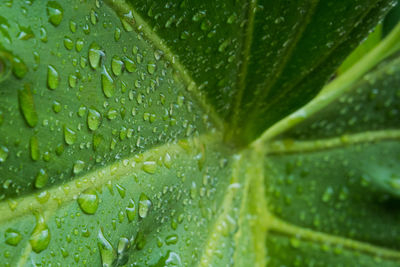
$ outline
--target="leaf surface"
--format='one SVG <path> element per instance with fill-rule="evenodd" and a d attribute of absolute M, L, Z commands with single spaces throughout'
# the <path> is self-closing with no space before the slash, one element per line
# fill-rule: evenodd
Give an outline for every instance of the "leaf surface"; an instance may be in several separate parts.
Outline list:
<path fill-rule="evenodd" d="M 319 109 L 309 113 L 306 106 L 304 120 L 280 135 L 267 147 L 265 160 L 266 190 L 269 214 L 266 221 L 268 231 L 266 242 L 271 266 L 280 266 L 294 261 L 301 266 L 313 264 L 317 266 L 333 266 L 346 264 L 368 266 L 397 266 L 400 262 L 398 230 L 399 175 L 399 124 L 396 117 L 400 109 L 399 87 L 400 77 L 400 58 L 397 54 L 383 62 L 364 76 L 347 90 L 333 98 Z M 323 93 L 314 100 L 314 105 L 327 96 Z"/>
<path fill-rule="evenodd" d="M 345 57 L 389 9 L 394 2 L 389 0 L 350 1 L 303 1 L 271 3 L 264 1 L 187 1 L 162 3 L 151 1 L 53 1 L 3 1 L 0 5 L 0 185 L 0 251 L 4 254 L 0 262 L 4 266 L 73 265 L 86 266 L 226 266 L 264 265 L 270 258 L 264 242 L 275 242 L 265 230 L 266 225 L 262 214 L 268 214 L 263 181 L 265 173 L 263 149 L 243 146 L 252 141 L 268 127 L 305 103 L 315 95 Z M 393 245 L 382 253 L 392 260 Z M 268 161 L 278 173 L 281 162 Z"/>

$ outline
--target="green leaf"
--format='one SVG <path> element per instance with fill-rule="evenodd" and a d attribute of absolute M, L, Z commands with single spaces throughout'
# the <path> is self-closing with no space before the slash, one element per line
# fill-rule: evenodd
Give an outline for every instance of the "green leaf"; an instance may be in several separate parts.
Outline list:
<path fill-rule="evenodd" d="M 167 57 L 173 57 L 178 70 L 185 73 L 185 77 L 191 89 L 206 98 L 220 118 L 228 122 L 226 134 L 228 139 L 245 144 L 259 136 L 265 129 L 306 103 L 316 94 L 347 55 L 373 27 L 394 2 L 386 0 L 356 1 L 317 1 L 313 0 L 288 2 L 280 1 L 250 1 L 246 0 L 234 1 L 185 1 L 162 4 L 158 4 L 154 1 L 139 0 L 123 5 L 118 1 L 111 1 L 127 18 L 131 16 L 140 25 L 144 32 L 150 31 L 150 37 L 157 45 L 160 37 L 162 41 L 159 47 L 168 47 Z"/>
<path fill-rule="evenodd" d="M 333 97 L 317 110 L 304 108 L 303 112 L 307 114 L 304 120 L 280 135 L 268 144 L 265 160 L 265 183 L 269 214 L 267 221 L 268 232 L 266 241 L 270 266 L 281 266 L 295 261 L 300 267 L 312 264 L 318 266 L 356 265 L 365 266 L 398 266 L 400 261 L 399 244 L 398 206 L 400 194 L 399 158 L 400 154 L 399 137 L 400 137 L 398 116 L 400 109 L 400 58 L 398 54 L 383 62 L 342 93 Z M 329 91 L 325 91 L 312 102 L 317 105 L 319 100 L 329 97 Z"/>
<path fill-rule="evenodd" d="M 275 123 L 307 102 L 318 92 L 343 60 L 395 3 L 391 0 L 347 1 L 303 1 L 270 3 L 266 1 L 131 1 L 5 1 L 0 3 L 0 212 L 0 266 L 265 266 L 266 262 L 280 261 L 280 253 L 272 254 L 288 241 L 272 235 L 269 227 L 276 225 L 274 232 L 295 233 L 311 237 L 304 240 L 311 254 L 314 247 L 308 243 L 332 233 L 318 234 L 278 219 L 269 197 L 265 197 L 265 183 L 271 179 L 265 168 L 271 168 L 279 174 L 281 163 L 275 156 L 279 154 L 280 140 L 270 143 L 271 137 L 283 132 L 285 120 Z M 365 67 L 360 67 L 361 62 L 322 90 L 322 94 L 337 94 L 394 51 L 399 29 L 368 59 Z M 382 244 L 364 245 L 371 240 L 348 240 L 343 235 L 337 242 L 350 242 L 345 248 L 355 246 L 368 253 L 376 248 L 384 261 L 397 257 L 395 240 L 383 239 Z M 378 179 L 371 178 L 371 183 L 381 190 L 397 194 Z M 269 151 L 268 164 L 264 165 L 265 150 Z M 274 124 L 260 139 L 254 140 Z M 348 259 L 357 260 L 349 251 Z"/>

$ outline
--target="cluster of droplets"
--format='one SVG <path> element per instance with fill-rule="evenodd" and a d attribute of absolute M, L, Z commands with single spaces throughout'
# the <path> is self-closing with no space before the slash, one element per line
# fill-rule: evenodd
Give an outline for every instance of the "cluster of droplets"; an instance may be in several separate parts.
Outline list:
<path fill-rule="evenodd" d="M 10 43 L 23 42 L 23 46 L 36 45 L 32 58 L 19 56 L 19 51 L 6 46 L 7 60 L 0 67 L 10 67 L 11 75 L 2 84 L 18 84 L 18 89 L 8 88 L 2 93 L 6 100 L 0 107 L 0 131 L 6 133 L 18 126 L 15 136 L 8 135 L 0 143 L 0 170 L 2 174 L 0 198 L 6 200 L 11 213 L 19 213 L 25 204 L 24 197 L 15 200 L 12 196 L 33 192 L 31 205 L 34 214 L 27 218 L 33 222 L 31 229 L 21 230 L 17 225 L 6 228 L 4 234 L 5 254 L 12 263 L 14 247 L 16 255 L 27 241 L 40 264 L 60 263 L 59 257 L 77 264 L 88 265 L 94 260 L 81 256 L 87 253 L 96 260 L 100 256 L 103 266 L 122 266 L 129 261 L 129 250 L 135 249 L 144 255 L 140 260 L 149 264 L 154 261 L 151 248 L 144 249 L 152 239 L 157 240 L 157 247 L 164 252 L 157 264 L 181 264 L 183 260 L 175 246 L 193 246 L 199 233 L 190 230 L 192 238 L 183 239 L 179 231 L 188 231 L 194 225 L 205 228 L 216 213 L 216 207 L 209 208 L 207 203 L 213 199 L 219 184 L 215 173 L 227 165 L 222 163 L 215 168 L 205 167 L 204 147 L 194 154 L 189 141 L 179 141 L 183 161 L 191 162 L 188 167 L 172 167 L 177 156 L 173 150 L 148 156 L 139 154 L 154 146 L 196 136 L 212 127 L 208 117 L 199 113 L 196 104 L 190 100 L 178 73 L 172 74 L 170 63 L 164 60 L 164 52 L 152 47 L 140 31 L 133 31 L 132 14 L 123 15 L 120 19 L 115 19 L 113 11 L 99 2 L 73 4 L 71 10 L 58 0 L 45 3 L 24 1 L 21 5 L 29 5 L 32 13 L 44 6 L 45 15 L 38 30 L 20 26 L 17 40 L 10 37 Z M 136 167 L 136 172 L 116 183 L 103 177 L 119 177 L 121 169 Z M 82 12 L 87 10 L 82 19 L 70 20 L 71 12 Z M 59 30 L 67 32 L 63 39 L 54 38 Z M 47 207 L 57 207 L 54 215 L 46 212 Z M 102 38 L 109 40 L 114 38 L 115 44 L 102 43 Z M 157 223 L 157 230 L 151 227 L 154 218 Z M 8 26 L 0 28 L 13 32 L 13 28 Z M 76 199 L 71 205 L 66 199 Z M 167 208 L 178 205 L 178 210 Z M 19 8 L 15 2 L 10 8 Z M 221 160 L 218 154 L 213 162 Z M 65 185 L 50 187 L 61 182 Z M 119 235 L 116 242 L 114 232 Z M 133 160 L 127 158 L 136 154 Z M 119 163 L 106 167 L 115 161 Z M 159 234 L 165 230 L 168 234 Z"/>
<path fill-rule="evenodd" d="M 29 135 L 28 142 L 9 136 L 0 145 L 0 170 L 7 176 L 24 176 L 24 178 L 12 179 L 12 183 L 7 185 L 7 190 L 0 191 L 0 199 L 26 192 L 32 188 L 40 189 L 72 178 L 71 174 L 81 175 L 100 165 L 104 165 L 116 158 L 122 158 L 134 153 L 139 153 L 150 147 L 184 137 L 189 137 L 211 126 L 208 117 L 197 113 L 196 104 L 189 100 L 179 77 L 171 74 L 170 63 L 163 60 L 163 52 L 152 47 L 140 32 L 134 32 L 130 23 L 134 23 L 132 14 L 127 14 L 118 19 L 113 12 L 111 17 L 105 16 L 110 9 L 98 2 L 88 9 L 89 13 L 79 20 L 69 19 L 71 11 L 56 0 L 41 4 L 45 9 L 45 19 L 49 24 L 43 23 L 38 32 L 19 25 L 19 30 L 24 29 L 19 35 L 18 40 L 28 47 L 32 41 L 40 47 L 33 52 L 33 59 L 18 57 L 18 50 L 7 52 L 7 56 L 0 56 L 2 69 L 9 66 L 18 84 L 17 92 L 18 106 L 10 103 L 0 107 L 0 124 L 4 133 L 17 126 L 11 120 L 23 120 L 18 135 Z M 29 161 L 37 162 L 32 168 L 7 167 L 25 156 L 28 151 Z M 1 30 L 13 35 L 13 29 L 6 18 L 0 17 Z M 101 43 L 100 32 L 105 32 L 101 38 L 114 39 L 116 45 Z M 69 32 L 63 40 L 54 39 L 55 33 L 61 31 Z M 7 101 L 11 101 L 13 95 L 11 88 L 6 91 Z M 81 3 L 72 6 L 73 12 L 86 9 L 80 7 Z M 61 162 L 60 168 L 49 167 L 55 162 Z M 38 3 L 28 3 L 34 12 Z M 17 41 L 10 37 L 10 44 Z M 26 179 L 31 180 L 26 188 Z M 4 112 L 8 104 L 10 109 Z"/>

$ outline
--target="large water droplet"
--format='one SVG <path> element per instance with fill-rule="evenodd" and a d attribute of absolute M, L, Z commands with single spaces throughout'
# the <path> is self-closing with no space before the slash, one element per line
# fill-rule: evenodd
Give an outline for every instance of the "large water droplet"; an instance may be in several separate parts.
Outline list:
<path fill-rule="evenodd" d="M 89 188 L 80 194 L 78 198 L 78 203 L 83 212 L 87 213 L 88 214 L 93 214 L 97 211 L 99 204 L 99 198 L 95 189 L 93 189 Z"/>
<path fill-rule="evenodd" d="M 94 108 L 90 108 L 88 112 L 87 119 L 87 123 L 90 130 L 94 131 L 98 129 L 101 124 L 102 118 L 101 114 Z"/>
<path fill-rule="evenodd" d="M 111 65 L 112 69 L 114 75 L 118 76 L 122 73 L 123 61 L 119 58 L 121 57 L 116 56 L 115 55 L 112 59 Z"/>
<path fill-rule="evenodd" d="M 95 69 L 99 66 L 101 58 L 101 57 L 104 53 L 101 50 L 100 46 L 95 42 L 94 42 L 90 44 L 89 51 L 88 53 L 90 66 L 94 69 Z"/>
<path fill-rule="evenodd" d="M 139 210 L 139 214 L 140 218 L 146 218 L 150 209 L 152 205 L 152 203 L 148 196 L 143 193 L 141 193 L 139 201 L 138 210 Z"/>
<path fill-rule="evenodd" d="M 36 225 L 31 235 L 30 239 L 30 243 L 34 252 L 39 253 L 47 248 L 50 242 L 50 232 L 48 227 L 45 222 L 44 217 L 40 214 L 36 213 Z"/>
<path fill-rule="evenodd" d="M 53 24 L 54 26 L 58 26 L 61 22 L 63 18 L 64 11 L 61 5 L 55 1 L 49 1 L 47 4 L 47 13 L 49 20 L 49 22 Z"/>
<path fill-rule="evenodd" d="M 156 162 L 154 161 L 145 161 L 143 164 L 142 169 L 146 172 L 150 174 L 154 174 L 156 170 L 157 166 Z"/>
<path fill-rule="evenodd" d="M 26 83 L 23 89 L 18 90 L 18 94 L 19 106 L 23 116 L 27 124 L 32 128 L 36 126 L 38 122 L 38 116 L 36 111 L 33 97 L 30 86 Z"/>
<path fill-rule="evenodd" d="M 40 169 L 35 179 L 34 186 L 39 189 L 44 187 L 47 184 L 48 180 L 48 175 L 47 173 L 44 169 Z"/>
<path fill-rule="evenodd" d="M 115 85 L 113 80 L 111 76 L 105 67 L 103 67 L 103 71 L 101 75 L 101 80 L 103 92 L 106 97 L 109 98 L 113 96 L 115 91 Z"/>
<path fill-rule="evenodd" d="M 112 245 L 111 244 L 104 236 L 102 229 L 100 229 L 98 235 L 98 245 L 99 247 L 102 264 L 103 267 L 109 267 L 113 266 L 114 261 L 116 258 L 116 253 Z"/>
<path fill-rule="evenodd" d="M 8 148 L 4 146 L 0 146 L 0 163 L 2 163 L 6 161 L 8 157 L 9 153 L 9 152 Z"/>
<path fill-rule="evenodd" d="M 9 228 L 5 231 L 4 237 L 5 239 L 5 243 L 9 245 L 16 246 L 17 246 L 22 239 L 22 235 L 17 231 L 13 229 Z"/>
<path fill-rule="evenodd" d="M 118 255 L 117 262 L 116 266 L 121 266 L 125 265 L 128 261 L 129 257 L 128 251 L 131 245 L 130 241 L 126 238 L 125 237 L 121 237 L 119 240 L 117 250 Z"/>
<path fill-rule="evenodd" d="M 70 127 L 64 126 L 64 139 L 67 145 L 72 145 L 76 142 L 77 136 L 76 132 L 69 128 Z"/>
<path fill-rule="evenodd" d="M 48 67 L 47 76 L 47 84 L 49 89 L 53 90 L 57 88 L 59 84 L 59 75 L 57 71 L 53 66 L 49 65 Z"/>
<path fill-rule="evenodd" d="M 136 207 L 135 203 L 133 199 L 130 199 L 129 202 L 128 206 L 126 207 L 126 211 L 129 222 L 131 222 L 135 219 L 136 215 Z"/>

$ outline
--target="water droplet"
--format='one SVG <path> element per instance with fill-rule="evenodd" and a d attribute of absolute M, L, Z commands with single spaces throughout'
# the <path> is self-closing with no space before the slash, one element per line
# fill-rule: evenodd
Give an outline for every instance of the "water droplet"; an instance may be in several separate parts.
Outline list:
<path fill-rule="evenodd" d="M 40 189 L 44 187 L 47 184 L 48 180 L 48 176 L 47 172 L 43 169 L 40 169 L 37 175 L 36 176 L 34 184 L 35 188 Z"/>
<path fill-rule="evenodd" d="M 56 101 L 54 101 L 52 106 L 53 110 L 55 113 L 59 113 L 61 111 L 62 107 L 60 102 Z"/>
<path fill-rule="evenodd" d="M 78 203 L 83 212 L 87 214 L 93 214 L 97 211 L 99 204 L 99 199 L 97 193 L 94 189 L 88 188 L 90 189 L 87 189 L 79 195 L 78 199 Z"/>
<path fill-rule="evenodd" d="M 84 44 L 84 40 L 80 38 L 78 38 L 76 42 L 75 48 L 77 52 L 80 52 L 83 48 Z"/>
<path fill-rule="evenodd" d="M 118 76 L 122 73 L 123 61 L 119 58 L 121 57 L 115 56 L 112 58 L 111 67 L 112 65 L 112 70 L 114 75 Z"/>
<path fill-rule="evenodd" d="M 104 236 L 102 229 L 100 229 L 98 235 L 98 244 L 100 252 L 102 264 L 103 267 L 112 267 L 115 259 L 117 255 L 114 249 L 111 244 Z"/>
<path fill-rule="evenodd" d="M 90 66 L 94 69 L 95 69 L 99 66 L 101 58 L 101 57 L 104 53 L 101 50 L 100 46 L 95 42 L 94 42 L 90 45 L 88 54 Z"/>
<path fill-rule="evenodd" d="M 58 26 L 61 22 L 63 18 L 64 11 L 60 4 L 54 1 L 49 1 L 47 4 L 47 14 L 49 18 L 49 22 L 55 26 Z"/>
<path fill-rule="evenodd" d="M 115 86 L 114 82 L 112 78 L 105 67 L 103 67 L 103 71 L 101 75 L 101 79 L 103 92 L 106 97 L 109 98 L 113 96 L 115 91 Z"/>
<path fill-rule="evenodd" d="M 80 160 L 78 160 L 74 163 L 73 168 L 73 172 L 75 175 L 78 174 L 83 171 L 85 166 L 85 162 Z"/>
<path fill-rule="evenodd" d="M 143 164 L 142 169 L 146 172 L 150 174 L 154 174 L 156 170 L 157 166 L 156 162 L 154 161 L 145 161 Z"/>
<path fill-rule="evenodd" d="M 26 84 L 23 89 L 18 90 L 18 97 L 20 109 L 27 124 L 32 128 L 36 126 L 38 121 L 38 116 L 35 108 L 34 101 L 30 86 Z"/>
<path fill-rule="evenodd" d="M 49 65 L 48 67 L 47 76 L 47 84 L 49 89 L 53 90 L 57 88 L 59 84 L 59 75 L 57 71 L 53 66 Z"/>
<path fill-rule="evenodd" d="M 6 161 L 8 157 L 9 153 L 9 152 L 8 148 L 4 146 L 0 146 L 0 163 L 2 163 Z"/>
<path fill-rule="evenodd" d="M 123 56 L 123 61 L 125 65 L 126 70 L 131 73 L 135 71 L 136 69 L 136 65 L 134 61 L 130 58 L 125 56 L 124 58 Z"/>
<path fill-rule="evenodd" d="M 73 40 L 69 37 L 66 36 L 64 39 L 64 45 L 67 50 L 72 50 L 74 46 Z"/>
<path fill-rule="evenodd" d="M 22 235 L 17 231 L 13 229 L 9 228 L 5 231 L 4 237 L 5 239 L 5 243 L 9 245 L 16 246 L 17 246 L 22 239 Z"/>
<path fill-rule="evenodd" d="M 165 242 L 167 245 L 176 244 L 178 241 L 178 236 L 176 234 L 172 234 L 172 235 L 167 236 L 165 240 Z"/>
<path fill-rule="evenodd" d="M 170 169 L 172 165 L 172 161 L 171 157 L 168 152 L 164 155 L 163 162 L 166 168 L 167 167 L 169 169 Z"/>
<path fill-rule="evenodd" d="M 101 124 L 102 120 L 102 118 L 101 114 L 97 110 L 93 108 L 89 108 L 89 109 L 87 117 L 87 124 L 90 130 L 94 131 L 98 129 Z"/>
<path fill-rule="evenodd" d="M 130 199 L 129 202 L 128 206 L 126 207 L 126 211 L 129 222 L 131 222 L 135 219 L 136 215 L 136 207 L 135 203 L 133 199 Z"/>
<path fill-rule="evenodd" d="M 64 139 L 67 145 L 72 145 L 76 142 L 77 136 L 76 132 L 66 126 L 64 126 Z"/>
<path fill-rule="evenodd" d="M 50 232 L 48 227 L 46 224 L 43 216 L 37 213 L 36 216 L 36 225 L 31 235 L 30 239 L 30 243 L 34 252 L 39 253 L 47 248 L 50 242 Z"/>
<path fill-rule="evenodd" d="M 126 189 L 122 186 L 118 184 L 116 184 L 116 186 L 117 190 L 121 197 L 122 198 L 124 198 L 126 194 Z"/>
<path fill-rule="evenodd" d="M 117 250 L 118 257 L 116 266 L 122 266 L 126 264 L 128 262 L 129 256 L 127 253 L 131 245 L 129 240 L 127 238 L 123 237 L 122 236 L 119 240 Z"/>
<path fill-rule="evenodd" d="M 107 117 L 110 121 L 111 120 L 115 119 L 118 115 L 118 111 L 114 108 L 110 108 L 108 112 L 107 113 Z"/>
<path fill-rule="evenodd" d="M 154 74 L 154 73 L 156 69 L 156 64 L 153 62 L 149 62 L 147 66 L 147 71 L 148 69 L 149 74 Z"/>
<path fill-rule="evenodd" d="M 18 57 L 14 56 L 12 62 L 12 72 L 18 79 L 22 79 L 26 74 L 28 72 L 28 68 L 26 64 L 25 64 L 23 60 Z"/>
<path fill-rule="evenodd" d="M 98 16 L 94 9 L 92 9 L 91 12 L 90 16 L 91 22 L 93 25 L 97 24 L 98 20 Z"/>
<path fill-rule="evenodd" d="M 40 156 L 39 147 L 39 142 L 37 136 L 32 136 L 30 140 L 30 153 L 32 160 L 36 161 L 39 160 Z"/>
<path fill-rule="evenodd" d="M 196 22 L 199 21 L 206 16 L 206 11 L 198 11 L 192 18 L 192 20 Z"/>
<path fill-rule="evenodd" d="M 143 193 L 141 193 L 139 201 L 138 209 L 140 218 L 146 218 L 150 209 L 152 205 L 152 203 L 150 199 Z"/>

